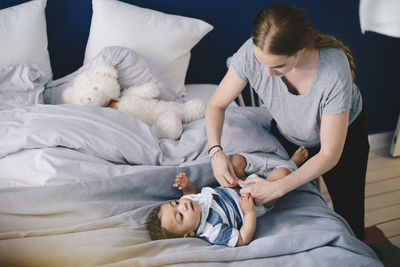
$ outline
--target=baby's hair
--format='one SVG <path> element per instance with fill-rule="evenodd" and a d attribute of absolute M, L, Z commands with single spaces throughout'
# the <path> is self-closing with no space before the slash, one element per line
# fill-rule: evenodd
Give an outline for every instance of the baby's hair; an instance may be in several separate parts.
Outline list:
<path fill-rule="evenodd" d="M 154 209 L 149 215 L 146 221 L 146 227 L 149 232 L 150 236 L 152 240 L 157 240 L 161 239 L 174 238 L 181 237 L 169 232 L 161 226 L 161 221 L 159 215 L 161 204 L 160 206 Z"/>

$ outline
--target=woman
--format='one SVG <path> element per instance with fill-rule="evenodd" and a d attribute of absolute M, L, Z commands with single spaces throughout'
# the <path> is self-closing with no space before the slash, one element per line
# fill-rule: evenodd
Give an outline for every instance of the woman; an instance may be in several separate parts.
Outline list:
<path fill-rule="evenodd" d="M 334 210 L 347 220 L 357 237 L 362 240 L 364 236 L 364 203 L 365 179 L 369 148 L 365 114 L 362 103 L 362 98 L 358 88 L 354 83 L 354 64 L 348 48 L 334 37 L 317 33 L 303 10 L 289 5 L 275 4 L 263 8 L 254 21 L 252 37 L 235 53 L 228 71 L 208 104 L 206 115 L 206 128 L 214 176 L 222 186 L 228 187 L 237 186 L 235 174 L 229 161 L 220 146 L 225 109 L 233 101 L 249 82 L 267 106 L 273 117 L 271 130 L 279 139 L 290 156 L 301 146 L 305 146 L 309 152 L 310 157 L 298 170 L 277 181 L 268 181 L 259 177 L 251 181 L 256 185 L 242 189 L 241 193 L 251 193 L 257 206 L 282 196 L 294 189 L 322 175 L 332 199 Z"/>

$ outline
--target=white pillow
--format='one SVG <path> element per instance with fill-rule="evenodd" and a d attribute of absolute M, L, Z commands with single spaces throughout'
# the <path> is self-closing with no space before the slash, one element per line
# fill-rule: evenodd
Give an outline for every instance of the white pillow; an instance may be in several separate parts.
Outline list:
<path fill-rule="evenodd" d="M 184 82 L 190 58 L 190 51 L 200 40 L 203 36 L 213 29 L 211 25 L 201 20 L 180 16 L 167 14 L 149 9 L 142 8 L 115 0 L 92 0 L 93 12 L 89 37 L 85 54 L 85 63 L 89 61 L 97 55 L 101 49 L 107 46 L 120 46 L 127 47 L 135 51 L 145 59 L 159 74 L 161 80 L 181 95 L 185 94 Z"/>
<path fill-rule="evenodd" d="M 28 63 L 36 65 L 45 74 L 44 81 L 47 82 L 52 78 L 52 73 L 49 55 L 47 48 L 48 43 L 45 14 L 46 0 L 35 0 L 25 3 L 0 10 L 0 67 L 8 65 L 23 63 Z"/>

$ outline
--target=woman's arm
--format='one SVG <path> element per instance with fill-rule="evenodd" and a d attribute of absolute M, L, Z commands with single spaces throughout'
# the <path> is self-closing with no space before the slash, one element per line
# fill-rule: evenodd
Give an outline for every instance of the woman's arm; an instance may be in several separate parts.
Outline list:
<path fill-rule="evenodd" d="M 250 186 L 242 189 L 240 193 L 249 193 L 254 197 L 256 206 L 265 203 L 282 196 L 294 189 L 308 182 L 313 180 L 333 168 L 338 162 L 342 153 L 347 133 L 349 117 L 349 111 L 346 111 L 339 114 L 331 115 L 323 115 L 322 117 L 320 134 L 321 148 L 319 152 L 307 161 L 296 171 L 276 181 L 269 181 L 262 179 L 252 179 L 245 183 L 257 185 L 255 186 Z"/>
<path fill-rule="evenodd" d="M 232 67 L 230 66 L 225 76 L 221 82 L 207 105 L 206 116 L 205 122 L 209 148 L 215 145 L 221 145 L 221 137 L 224 119 L 225 111 L 228 105 L 236 98 L 246 85 L 245 81 L 241 80 Z M 231 187 L 236 185 L 236 180 L 237 178 L 228 159 L 222 151 L 218 151 L 211 160 L 214 175 L 220 184 L 225 187 Z M 210 151 L 210 156 L 214 154 L 219 148 L 217 147 Z"/>

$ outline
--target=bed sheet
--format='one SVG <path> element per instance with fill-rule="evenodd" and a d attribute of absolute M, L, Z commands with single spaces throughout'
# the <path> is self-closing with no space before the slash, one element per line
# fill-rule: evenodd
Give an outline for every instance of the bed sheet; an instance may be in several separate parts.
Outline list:
<path fill-rule="evenodd" d="M 158 139 L 153 136 L 148 126 L 132 117 L 112 109 L 86 107 L 70 105 L 39 105 L 0 112 L 0 168 L 5 171 L 0 174 L 0 259 L 4 265 L 29 266 L 197 266 L 242 266 L 247 263 L 256 266 L 366 266 L 382 266 L 371 249 L 355 238 L 347 224 L 340 216 L 330 210 L 313 184 L 306 184 L 283 197 L 271 212 L 258 219 L 254 240 L 247 246 L 232 248 L 211 245 L 202 239 L 192 238 L 151 241 L 144 225 L 148 213 L 157 205 L 180 196 L 179 191 L 171 186 L 175 176 L 180 171 L 185 171 L 198 188 L 216 185 L 207 153 L 207 144 L 203 119 L 185 125 L 182 137 L 178 140 Z M 279 143 L 269 132 L 269 122 L 263 109 L 231 107 L 227 109 L 222 141 L 228 155 L 241 152 L 249 155 L 263 166 L 268 169 L 268 158 L 280 159 L 283 164 L 288 164 L 289 158 Z"/>

